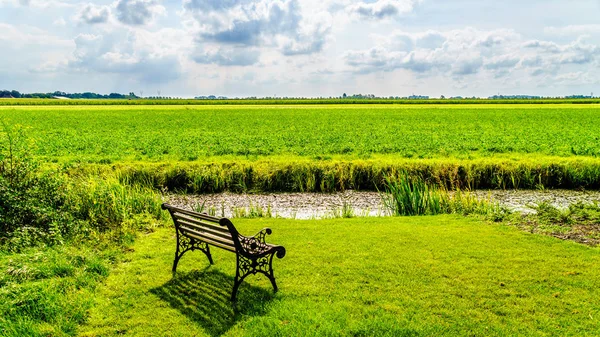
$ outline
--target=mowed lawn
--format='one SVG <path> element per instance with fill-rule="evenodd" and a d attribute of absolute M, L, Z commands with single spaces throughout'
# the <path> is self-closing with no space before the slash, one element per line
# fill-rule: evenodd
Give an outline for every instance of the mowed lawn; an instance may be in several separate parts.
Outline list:
<path fill-rule="evenodd" d="M 240 289 L 238 305 L 234 308 L 229 301 L 235 270 L 235 254 L 213 248 L 214 266 L 210 266 L 202 252 L 187 253 L 181 261 L 175 278 L 170 274 L 175 242 L 174 229 L 164 228 L 139 238 L 124 262 L 117 266 L 96 293 L 97 302 L 86 325 L 80 328 L 83 336 L 312 336 L 596 336 L 600 334 L 600 250 L 548 237 L 529 234 L 510 227 L 457 216 L 345 219 L 311 221 L 271 220 L 234 220 L 241 233 L 252 234 L 264 227 L 273 228 L 273 234 L 268 241 L 286 246 L 287 257 L 273 262 L 280 292 L 273 294 L 268 281 L 259 275 L 249 278 Z"/>

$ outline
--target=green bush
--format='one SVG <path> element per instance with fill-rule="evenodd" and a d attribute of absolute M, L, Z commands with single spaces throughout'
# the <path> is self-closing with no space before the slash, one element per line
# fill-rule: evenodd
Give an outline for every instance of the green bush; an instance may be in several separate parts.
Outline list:
<path fill-rule="evenodd" d="M 68 229 L 66 225 L 72 221 L 71 216 L 64 210 L 67 202 L 67 195 L 61 175 L 48 172 L 42 173 L 39 164 L 31 155 L 32 142 L 26 140 L 23 129 L 18 127 L 9 127 L 4 125 L 0 143 L 0 238 L 14 238 L 12 244 L 18 246 L 29 246 L 40 242 L 51 243 L 61 242 Z"/>
<path fill-rule="evenodd" d="M 59 244 L 69 239 L 80 238 L 96 238 L 105 233 L 110 233 L 112 238 L 120 240 L 124 237 L 133 235 L 137 230 L 154 226 L 163 215 L 160 208 L 161 202 L 159 194 L 147 188 L 123 186 L 116 179 L 82 178 L 69 178 L 60 170 L 53 171 L 43 170 L 39 162 L 32 155 L 33 142 L 27 140 L 23 129 L 19 127 L 9 127 L 5 123 L 0 141 L 0 246 L 14 251 L 33 246 Z"/>

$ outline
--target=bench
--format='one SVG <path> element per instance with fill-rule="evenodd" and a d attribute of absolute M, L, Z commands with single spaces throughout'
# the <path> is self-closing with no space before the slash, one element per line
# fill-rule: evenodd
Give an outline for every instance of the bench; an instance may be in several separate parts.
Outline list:
<path fill-rule="evenodd" d="M 265 228 L 253 236 L 249 237 L 241 235 L 230 220 L 226 218 L 217 218 L 204 213 L 199 213 L 179 208 L 165 203 L 161 209 L 169 211 L 175 225 L 177 241 L 175 256 L 172 270 L 175 274 L 179 260 L 188 251 L 201 250 L 207 257 L 211 265 L 213 261 L 209 246 L 220 248 L 236 254 L 236 274 L 231 299 L 235 301 L 239 286 L 247 276 L 261 273 L 268 277 L 271 282 L 275 292 L 278 290 L 272 267 L 273 257 L 283 258 L 287 252 L 284 247 L 265 243 L 266 236 L 272 233 L 271 229 Z"/>

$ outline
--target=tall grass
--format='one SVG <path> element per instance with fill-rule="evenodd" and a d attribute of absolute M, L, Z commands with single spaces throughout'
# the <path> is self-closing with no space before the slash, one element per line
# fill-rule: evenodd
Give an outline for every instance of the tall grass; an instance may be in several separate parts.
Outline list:
<path fill-rule="evenodd" d="M 73 168 L 68 172 L 73 176 L 115 176 L 121 183 L 131 186 L 137 185 L 159 190 L 186 193 L 212 193 L 225 191 L 238 192 L 331 192 L 349 190 L 381 190 L 385 188 L 385 177 L 395 177 L 406 176 L 440 186 L 449 190 L 502 189 L 579 188 L 600 189 L 600 159 L 583 157 L 545 157 L 523 158 L 519 160 L 496 158 L 483 158 L 470 160 L 448 159 L 399 159 L 335 160 L 319 161 L 292 157 L 288 160 L 238 160 L 234 161 L 222 160 L 204 163 L 171 162 L 165 163 L 145 163 L 108 165 L 88 164 Z"/>
<path fill-rule="evenodd" d="M 425 181 L 404 176 L 400 178 L 385 178 L 385 192 L 381 194 L 384 206 L 392 215 L 401 216 L 413 216 L 447 214 L 462 214 L 466 215 L 473 214 L 487 215 L 499 212 L 501 211 L 500 207 L 496 204 L 488 200 L 479 199 L 470 193 L 458 190 L 451 192 L 444 188 L 437 187 L 427 183 Z"/>

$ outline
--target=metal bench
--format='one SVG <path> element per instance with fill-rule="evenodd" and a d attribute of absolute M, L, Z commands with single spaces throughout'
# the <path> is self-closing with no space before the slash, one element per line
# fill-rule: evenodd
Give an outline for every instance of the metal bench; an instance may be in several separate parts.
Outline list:
<path fill-rule="evenodd" d="M 271 229 L 265 228 L 253 236 L 249 237 L 241 235 L 229 219 L 213 217 L 204 213 L 199 213 L 175 207 L 165 203 L 161 208 L 169 211 L 175 225 L 177 240 L 176 252 L 172 270 L 175 274 L 179 259 L 188 251 L 200 250 L 206 255 L 211 265 L 213 263 L 209 246 L 218 247 L 236 254 L 236 274 L 231 299 L 235 301 L 239 286 L 247 276 L 261 273 L 268 277 L 276 293 L 278 289 L 273 272 L 272 263 L 274 257 L 283 258 L 287 252 L 284 247 L 266 243 L 264 238 L 272 233 Z"/>

